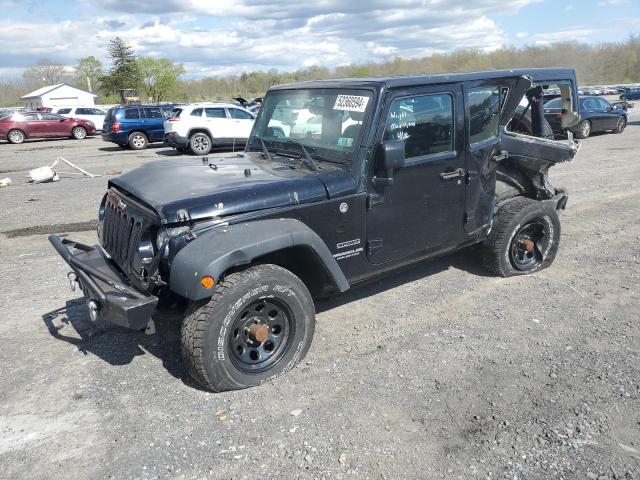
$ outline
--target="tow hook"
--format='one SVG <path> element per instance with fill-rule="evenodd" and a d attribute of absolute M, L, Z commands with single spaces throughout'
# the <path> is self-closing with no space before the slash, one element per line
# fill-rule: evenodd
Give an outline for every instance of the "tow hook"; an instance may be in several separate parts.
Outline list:
<path fill-rule="evenodd" d="M 72 271 L 67 274 L 70 284 L 70 288 L 72 292 L 75 292 L 77 279 L 77 275 Z"/>
<path fill-rule="evenodd" d="M 93 300 L 88 300 L 87 305 L 89 310 L 90 318 L 94 323 L 97 321 L 99 312 L 99 305 Z"/>

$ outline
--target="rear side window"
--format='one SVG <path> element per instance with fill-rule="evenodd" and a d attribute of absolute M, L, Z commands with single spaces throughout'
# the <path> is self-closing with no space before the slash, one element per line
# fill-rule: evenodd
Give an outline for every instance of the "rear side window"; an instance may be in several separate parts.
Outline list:
<path fill-rule="evenodd" d="M 124 118 L 127 119 L 138 119 L 140 118 L 140 114 L 138 109 L 126 109 L 125 111 Z"/>
<path fill-rule="evenodd" d="M 160 108 L 156 107 L 146 107 L 148 108 L 144 108 L 145 113 L 147 118 L 151 119 L 156 118 L 163 118 L 162 112 L 161 112 Z"/>
<path fill-rule="evenodd" d="M 384 135 L 384 140 L 405 140 L 405 158 L 411 158 L 453 150 L 453 100 L 451 95 L 447 93 L 439 94 L 415 96 L 396 99 L 392 102 L 387 119 Z"/>
<path fill-rule="evenodd" d="M 253 116 L 249 113 L 239 109 L 233 108 L 229 110 L 231 118 L 238 119 L 244 119 L 253 120 Z"/>
<path fill-rule="evenodd" d="M 561 108 L 562 99 L 561 98 L 557 98 L 552 100 L 551 100 L 544 105 L 545 108 Z"/>
<path fill-rule="evenodd" d="M 60 109 L 56 112 L 59 114 L 69 114 L 71 112 L 71 108 L 62 108 L 64 109 Z"/>
<path fill-rule="evenodd" d="M 469 114 L 469 143 L 472 144 L 482 142 L 491 138 L 497 137 L 499 121 L 500 103 L 499 87 L 478 87 L 470 90 L 467 95 L 467 99 Z"/>
<path fill-rule="evenodd" d="M 206 108 L 205 111 L 206 117 L 211 118 L 226 118 L 225 108 Z"/>
<path fill-rule="evenodd" d="M 203 112 L 203 109 L 201 108 L 196 108 L 191 112 L 191 116 L 197 117 L 201 117 Z"/>

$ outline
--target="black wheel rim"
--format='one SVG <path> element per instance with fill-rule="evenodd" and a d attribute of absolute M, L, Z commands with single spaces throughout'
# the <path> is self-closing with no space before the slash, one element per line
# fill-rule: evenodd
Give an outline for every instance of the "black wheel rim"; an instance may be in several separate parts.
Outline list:
<path fill-rule="evenodd" d="M 546 249 L 548 241 L 547 230 L 544 223 L 538 220 L 526 224 L 520 228 L 513 238 L 510 248 L 510 259 L 514 268 L 520 271 L 529 271 L 538 267 L 544 261 L 544 255 L 543 253 Z"/>
<path fill-rule="evenodd" d="M 294 329 L 293 317 L 288 306 L 274 298 L 267 298 L 257 300 L 243 308 L 230 326 L 228 332 L 230 357 L 237 368 L 246 373 L 260 373 L 274 367 L 283 357 L 286 353 L 293 337 Z"/>

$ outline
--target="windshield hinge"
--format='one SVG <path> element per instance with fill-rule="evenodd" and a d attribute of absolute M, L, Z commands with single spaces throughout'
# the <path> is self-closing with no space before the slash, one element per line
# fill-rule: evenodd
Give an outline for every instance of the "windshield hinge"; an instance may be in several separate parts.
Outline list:
<path fill-rule="evenodd" d="M 372 239 L 367 242 L 367 254 L 369 255 L 373 255 L 378 250 L 383 247 L 383 239 Z"/>
<path fill-rule="evenodd" d="M 384 202 L 384 196 L 376 193 L 372 193 L 367 196 L 366 206 L 369 211 L 371 209 L 376 205 Z"/>

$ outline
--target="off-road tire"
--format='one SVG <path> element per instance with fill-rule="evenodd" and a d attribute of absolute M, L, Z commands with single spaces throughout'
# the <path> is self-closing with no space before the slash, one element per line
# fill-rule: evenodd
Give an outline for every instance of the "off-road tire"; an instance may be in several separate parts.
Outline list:
<path fill-rule="evenodd" d="M 492 229 L 488 237 L 483 244 L 483 264 L 488 270 L 501 277 L 507 277 L 528 274 L 541 270 L 550 266 L 554 260 L 558 250 L 561 231 L 559 218 L 557 212 L 547 204 L 524 197 L 516 197 L 501 206 L 494 218 Z M 540 253 L 539 263 L 533 265 L 527 269 L 518 268 L 512 254 L 513 243 L 517 234 L 528 225 L 533 224 L 540 226 L 544 234 L 544 241 L 541 249 L 535 253 Z"/>
<path fill-rule="evenodd" d="M 614 130 L 614 133 L 619 134 L 623 133 L 626 127 L 627 122 L 625 117 L 621 115 L 622 116 L 619 116 L 617 120 L 616 127 Z"/>
<path fill-rule="evenodd" d="M 210 153 L 213 146 L 211 137 L 203 132 L 199 132 L 191 135 L 189 139 L 189 149 L 196 155 L 206 155 Z"/>
<path fill-rule="evenodd" d="M 289 271 L 276 265 L 262 264 L 229 275 L 215 287 L 212 299 L 192 302 L 188 305 L 181 329 L 181 352 L 184 365 L 193 379 L 204 388 L 216 392 L 246 388 L 258 385 L 290 370 L 306 355 L 313 337 L 315 326 L 315 312 L 312 298 L 305 284 L 296 276 Z M 254 372 L 248 372 L 239 367 L 237 356 L 231 351 L 239 322 L 245 310 L 262 301 L 281 302 L 289 311 L 288 341 L 280 344 L 277 360 L 266 369 Z"/>
<path fill-rule="evenodd" d="M 592 132 L 592 128 L 590 120 L 584 120 L 578 124 L 575 128 L 574 132 L 576 138 L 581 139 L 585 139 L 589 137 Z"/>
<path fill-rule="evenodd" d="M 133 150 L 142 150 L 146 148 L 148 144 L 148 139 L 146 135 L 141 132 L 137 131 L 131 133 L 128 138 L 128 143 L 129 147 Z"/>
<path fill-rule="evenodd" d="M 77 140 L 82 140 L 86 138 L 87 136 L 87 131 L 84 127 L 80 126 L 77 126 L 72 129 L 71 135 L 72 137 L 73 138 Z"/>
<path fill-rule="evenodd" d="M 515 111 L 509 126 L 510 131 L 527 135 L 533 135 L 533 132 L 531 116 L 531 109 L 526 109 L 526 107 L 518 106 Z M 543 133 L 542 138 L 549 139 L 553 139 L 555 138 L 553 130 L 548 121 L 544 118 L 543 123 Z"/>
<path fill-rule="evenodd" d="M 7 140 L 12 144 L 21 144 L 25 141 L 26 135 L 21 130 L 15 129 L 10 131 L 9 131 L 7 135 Z"/>

